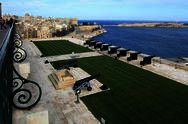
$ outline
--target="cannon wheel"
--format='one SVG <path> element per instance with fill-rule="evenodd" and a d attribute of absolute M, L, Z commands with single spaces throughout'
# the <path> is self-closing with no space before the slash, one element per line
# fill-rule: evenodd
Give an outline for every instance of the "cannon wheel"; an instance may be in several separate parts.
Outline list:
<path fill-rule="evenodd" d="M 90 91 L 92 90 L 92 87 L 87 87 L 87 90 Z"/>

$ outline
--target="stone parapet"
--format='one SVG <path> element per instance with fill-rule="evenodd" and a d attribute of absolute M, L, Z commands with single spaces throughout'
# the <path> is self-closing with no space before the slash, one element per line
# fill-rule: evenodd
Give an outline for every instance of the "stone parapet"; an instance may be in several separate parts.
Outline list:
<path fill-rule="evenodd" d="M 158 64 L 164 64 L 175 68 L 176 69 L 180 69 L 186 71 L 188 71 L 188 66 L 187 66 L 183 63 L 178 63 L 168 60 L 158 57 L 154 57 L 152 60 L 152 63 L 153 65 Z"/>

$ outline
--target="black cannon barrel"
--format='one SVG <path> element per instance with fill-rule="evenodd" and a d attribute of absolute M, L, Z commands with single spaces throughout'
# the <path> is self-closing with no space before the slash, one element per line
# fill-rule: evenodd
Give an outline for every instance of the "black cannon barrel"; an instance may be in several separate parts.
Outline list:
<path fill-rule="evenodd" d="M 117 50 L 117 57 L 126 56 L 127 56 L 127 51 L 131 50 L 130 49 L 120 48 L 118 49 Z"/>
<path fill-rule="evenodd" d="M 94 45 L 98 42 L 96 41 L 92 41 L 89 43 L 89 47 L 96 46 Z"/>
<path fill-rule="evenodd" d="M 137 60 L 138 58 L 138 54 L 142 53 L 140 52 L 133 52 L 135 53 L 130 53 L 130 57 L 127 58 L 127 61 Z"/>
<path fill-rule="evenodd" d="M 91 41 L 90 39 L 89 39 L 85 41 L 84 45 L 89 45 Z"/>
<path fill-rule="evenodd" d="M 101 47 L 103 43 L 104 42 L 97 42 L 94 47 L 96 49 Z"/>
<path fill-rule="evenodd" d="M 115 46 L 109 46 L 108 49 L 108 54 L 112 54 L 117 53 L 117 49 L 121 47 Z"/>
<path fill-rule="evenodd" d="M 74 92 L 76 90 L 82 88 L 82 86 L 84 83 L 88 83 L 89 81 L 94 79 L 100 76 L 100 74 L 95 74 L 97 75 L 92 75 L 83 79 L 76 81 L 73 87 Z M 79 88 L 79 87 L 80 87 L 81 88 Z"/>
<path fill-rule="evenodd" d="M 100 48 L 101 52 L 102 51 L 108 50 L 108 47 L 112 45 L 108 44 L 102 44 Z"/>
<path fill-rule="evenodd" d="M 156 56 L 146 56 L 148 57 L 144 57 L 143 60 L 144 61 L 140 61 L 140 65 L 145 66 L 143 65 L 151 64 L 151 59 Z"/>

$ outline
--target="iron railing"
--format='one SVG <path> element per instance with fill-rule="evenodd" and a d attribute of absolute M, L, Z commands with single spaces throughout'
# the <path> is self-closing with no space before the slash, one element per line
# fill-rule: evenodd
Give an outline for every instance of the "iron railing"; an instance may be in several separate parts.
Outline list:
<path fill-rule="evenodd" d="M 11 124 L 12 122 L 12 89 L 13 71 L 13 66 L 12 68 L 13 62 L 13 49 L 14 31 L 14 26 L 12 25 L 10 29 L 8 31 L 5 37 L 4 38 L 3 43 L 0 49 L 0 124 Z"/>
<path fill-rule="evenodd" d="M 37 104 L 40 100 L 42 92 L 40 87 L 36 82 L 28 80 L 21 76 L 15 68 L 13 64 L 13 62 L 17 63 L 21 63 L 22 62 L 26 59 L 27 55 L 26 51 L 22 48 L 23 42 L 20 36 L 15 31 L 15 27 L 13 23 L 12 25 L 4 38 L 3 44 L 1 48 L 0 49 L 0 124 L 12 124 L 12 108 L 13 106 L 18 109 L 27 109 L 29 110 Z"/>

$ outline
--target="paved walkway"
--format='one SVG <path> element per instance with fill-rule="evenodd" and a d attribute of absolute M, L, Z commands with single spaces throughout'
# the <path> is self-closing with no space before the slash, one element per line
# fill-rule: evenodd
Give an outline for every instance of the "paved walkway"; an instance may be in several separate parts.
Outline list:
<path fill-rule="evenodd" d="M 47 60 L 51 62 L 53 61 L 66 60 L 74 58 L 82 58 L 95 56 L 99 56 L 103 55 L 96 52 L 84 52 L 86 53 L 81 53 L 71 54 L 56 56 L 44 57 L 41 59 Z"/>
<path fill-rule="evenodd" d="M 55 71 L 51 64 L 44 64 L 43 58 L 40 58 L 40 51 L 38 51 L 34 48 L 33 50 L 33 43 L 29 42 L 25 42 L 23 46 L 27 50 L 28 56 L 28 57 L 25 62 L 30 62 L 31 68 L 31 72 L 29 75 L 29 79 L 35 81 L 41 86 L 42 90 L 43 93 L 40 101 L 33 109 L 29 110 L 23 110 L 25 111 L 14 109 L 13 114 L 13 124 L 26 124 L 26 118 L 32 113 L 34 113 L 47 110 L 49 115 L 49 124 L 98 124 L 100 123 L 92 114 L 87 108 L 84 103 L 80 100 L 80 104 L 76 104 L 75 101 L 76 101 L 76 97 L 74 92 L 71 87 L 64 90 L 55 90 L 54 86 L 53 85 L 48 78 L 48 75 Z M 82 90 L 81 96 L 92 94 L 97 92 L 101 92 L 99 88 L 102 84 L 96 80 L 92 80 L 92 84 L 94 88 L 92 92 L 89 92 L 85 90 Z M 72 73 L 73 73 L 77 80 L 88 76 L 90 75 L 85 72 L 79 68 L 71 68 Z"/>

